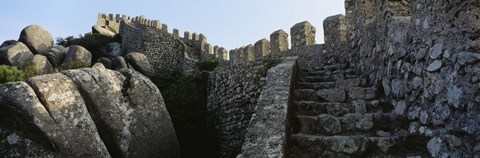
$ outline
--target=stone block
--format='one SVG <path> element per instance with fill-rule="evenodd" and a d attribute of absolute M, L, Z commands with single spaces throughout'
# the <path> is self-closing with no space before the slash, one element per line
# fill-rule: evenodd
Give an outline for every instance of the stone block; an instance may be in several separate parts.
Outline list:
<path fill-rule="evenodd" d="M 324 35 L 324 40 L 326 45 L 329 46 L 334 46 L 338 43 L 347 41 L 347 29 L 346 27 L 345 16 L 340 14 L 328 17 L 323 21 Z"/>
<path fill-rule="evenodd" d="M 253 61 L 255 60 L 254 47 L 254 46 L 250 44 L 251 45 L 247 45 L 244 49 L 246 55 L 248 59 L 248 61 Z"/>
<path fill-rule="evenodd" d="M 191 40 L 192 38 L 191 34 L 189 33 L 191 32 L 185 31 L 184 34 L 184 39 L 187 40 Z"/>
<path fill-rule="evenodd" d="M 173 32 L 174 37 L 179 38 L 179 30 L 175 28 L 174 27 Z"/>
<path fill-rule="evenodd" d="M 308 21 L 304 21 L 296 24 L 291 28 L 291 36 L 292 48 L 295 47 L 307 45 L 311 45 L 315 44 L 315 38 L 316 28 L 309 23 Z"/>
<path fill-rule="evenodd" d="M 283 51 L 288 50 L 289 45 L 288 40 L 288 35 L 285 31 L 281 30 L 278 30 L 274 32 L 270 35 L 270 42 L 271 52 L 279 52 Z"/>
<path fill-rule="evenodd" d="M 262 39 L 258 41 L 257 41 L 254 46 L 255 57 L 269 56 L 268 55 L 270 54 L 271 50 L 270 41 L 266 39 Z"/>
<path fill-rule="evenodd" d="M 162 26 L 161 30 L 165 32 L 168 32 L 168 25 L 164 24 L 162 24 Z"/>

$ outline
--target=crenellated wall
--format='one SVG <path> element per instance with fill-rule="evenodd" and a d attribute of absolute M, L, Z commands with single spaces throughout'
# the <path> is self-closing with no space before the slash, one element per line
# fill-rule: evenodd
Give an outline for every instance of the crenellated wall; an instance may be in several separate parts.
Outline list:
<path fill-rule="evenodd" d="M 224 48 L 216 46 L 213 49 L 219 59 L 228 57 L 225 55 L 229 53 L 229 61 L 222 60 L 225 64 L 219 69 L 211 73 L 209 79 L 208 110 L 209 122 L 217 137 L 216 140 L 219 147 L 218 157 L 236 157 L 241 151 L 244 144 L 244 157 L 256 153 L 253 151 L 247 151 L 252 148 L 245 146 L 247 128 L 258 130 L 258 128 L 252 126 L 251 121 L 256 125 L 262 122 L 258 118 L 266 118 L 263 116 L 256 116 L 258 119 L 253 119 L 252 116 L 259 115 L 265 115 L 265 113 L 275 113 L 279 119 L 273 122 L 276 126 L 276 135 L 272 137 L 283 136 L 281 131 L 287 128 L 281 124 L 285 121 L 287 109 L 280 109 L 273 111 L 258 110 L 258 108 L 269 107 L 275 107 L 268 102 L 280 97 L 276 105 L 287 106 L 289 98 L 290 83 L 295 59 L 290 57 L 306 51 L 318 51 L 321 45 L 315 45 L 313 40 L 315 36 L 314 28 L 307 22 L 302 22 L 295 25 L 291 30 L 294 36 L 293 41 L 299 41 L 294 49 L 288 49 L 288 34 L 281 30 L 275 31 L 271 36 L 273 43 L 266 39 L 262 39 L 252 45 L 234 49 L 229 52 Z M 285 148 L 286 136 L 278 140 L 277 144 L 282 146 L 271 148 L 279 155 L 283 154 L 282 150 Z M 272 61 L 278 59 L 286 60 L 282 67 L 274 71 L 269 71 Z M 273 95 L 268 95 L 274 91 L 279 92 L 277 88 L 281 88 L 283 94 L 281 96 Z M 261 139 L 248 138 L 248 145 L 263 140 Z M 263 89 L 266 80 L 271 82 L 265 94 Z M 267 133 L 258 133 L 259 137 L 269 137 Z M 261 148 L 269 148 L 262 144 Z M 278 50 L 274 53 L 270 50 Z M 251 137 L 255 133 L 249 133 Z M 266 78 L 263 75 L 271 76 Z M 264 96 L 260 98 L 262 92 Z"/>
<path fill-rule="evenodd" d="M 192 52 L 189 52 L 190 58 L 197 60 L 204 60 L 213 59 L 217 58 L 212 48 L 212 44 L 207 43 L 207 38 L 204 34 L 200 33 L 191 33 L 185 30 L 183 37 L 179 36 L 180 31 L 174 27 L 171 32 L 169 32 L 168 25 L 164 23 L 162 23 L 158 20 L 154 20 L 146 18 L 143 15 L 141 16 L 132 17 L 124 15 L 116 14 L 109 14 L 99 13 L 96 25 L 110 30 L 114 30 L 116 34 L 121 32 L 121 22 L 138 26 L 145 26 L 153 28 L 158 29 L 169 34 L 185 43 L 187 46 L 192 47 Z M 227 55 L 217 59 L 217 60 L 224 61 L 228 60 L 228 53 L 223 53 Z"/>

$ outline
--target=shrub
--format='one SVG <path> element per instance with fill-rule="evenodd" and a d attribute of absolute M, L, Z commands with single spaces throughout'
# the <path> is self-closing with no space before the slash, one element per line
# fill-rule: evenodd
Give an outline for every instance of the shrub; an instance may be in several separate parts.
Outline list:
<path fill-rule="evenodd" d="M 25 79 L 25 75 L 23 71 L 15 67 L 8 66 L 4 65 L 1 65 L 0 68 L 0 83 L 3 83 L 17 81 L 21 81 Z"/>
<path fill-rule="evenodd" d="M 216 68 L 220 66 L 220 62 L 216 60 L 203 60 L 205 61 L 200 61 L 198 64 L 198 69 L 202 71 L 212 71 L 216 69 Z"/>
<path fill-rule="evenodd" d="M 93 34 L 85 34 L 84 36 L 80 35 L 79 35 L 78 39 L 73 36 L 69 36 L 65 38 L 57 38 L 56 41 L 58 45 L 63 45 L 61 46 L 67 47 L 71 45 L 79 45 L 85 48 L 92 53 L 92 61 L 95 61 L 102 57 L 110 57 L 107 49 L 109 45 L 109 43 L 116 42 L 121 43 L 121 38 L 119 34 L 113 37 L 95 33 Z"/>

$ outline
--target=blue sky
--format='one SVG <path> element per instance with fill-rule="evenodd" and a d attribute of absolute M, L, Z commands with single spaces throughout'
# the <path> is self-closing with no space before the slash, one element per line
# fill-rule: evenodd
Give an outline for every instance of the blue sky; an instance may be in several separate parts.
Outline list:
<path fill-rule="evenodd" d="M 329 16 L 339 14 L 344 14 L 344 0 L 338 0 L 162 0 L 158 1 L 132 0 L 11 0 L 2 2 L 0 13 L 2 21 L 0 25 L 0 42 L 11 39 L 18 39 L 21 30 L 26 26 L 33 24 L 41 25 L 49 31 L 54 37 L 65 37 L 69 35 L 77 35 L 92 31 L 91 27 L 96 23 L 98 13 L 117 13 L 132 16 L 144 15 L 147 19 L 156 19 L 168 25 L 170 33 L 173 28 L 178 28 L 183 36 L 183 31 L 202 33 L 207 36 L 209 43 L 231 49 L 254 43 L 262 38 L 268 38 L 273 31 L 283 29 L 288 32 L 291 26 L 298 22 L 309 20 L 317 29 L 317 43 L 323 43 L 323 36 L 322 21 Z"/>

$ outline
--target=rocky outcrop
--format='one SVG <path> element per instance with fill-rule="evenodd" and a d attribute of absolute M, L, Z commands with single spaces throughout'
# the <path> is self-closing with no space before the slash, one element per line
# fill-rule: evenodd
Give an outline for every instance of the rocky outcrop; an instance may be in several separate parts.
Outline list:
<path fill-rule="evenodd" d="M 25 44 L 21 42 L 15 42 L 4 47 L 0 48 L 0 54 L 1 64 L 4 64 L 12 66 L 22 66 L 31 60 L 32 60 L 33 56 L 32 52 L 31 52 Z"/>
<path fill-rule="evenodd" d="M 42 55 L 45 55 L 52 65 L 53 66 L 55 67 L 61 65 L 66 56 L 67 52 L 68 52 L 68 48 L 62 47 L 64 46 L 55 45 L 47 52 Z"/>
<path fill-rule="evenodd" d="M 28 67 L 28 70 L 31 71 L 36 75 L 48 74 L 48 73 L 52 72 L 53 68 L 49 61 L 48 61 L 47 57 L 44 56 L 39 54 L 36 54 L 30 62 L 25 65 L 25 67 Z"/>
<path fill-rule="evenodd" d="M 25 43 L 25 44 L 33 53 L 38 54 L 42 54 L 48 51 L 53 45 L 53 38 L 51 34 L 45 29 L 40 26 L 36 25 L 32 25 L 28 26 L 22 30 L 18 41 Z"/>
<path fill-rule="evenodd" d="M 68 52 L 63 62 L 63 64 L 65 64 L 71 62 L 75 62 L 89 66 L 91 65 L 92 55 L 88 50 L 81 46 L 77 45 L 72 45 L 68 47 Z"/>
<path fill-rule="evenodd" d="M 149 62 L 147 57 L 144 54 L 136 52 L 132 52 L 125 55 L 125 60 L 136 70 L 147 76 L 151 74 L 152 72 L 152 68 Z"/>
<path fill-rule="evenodd" d="M 139 73 L 132 70 L 124 70 L 122 73 L 102 68 L 87 68 L 81 69 L 64 71 L 60 73 L 33 77 L 24 82 L 7 83 L 0 86 L 0 137 L 7 141 L 0 142 L 5 148 L 0 148 L 0 153 L 4 153 L 18 157 L 47 157 L 51 156 L 64 157 L 179 157 L 179 150 L 178 143 L 174 129 L 160 92 L 150 80 Z"/>

